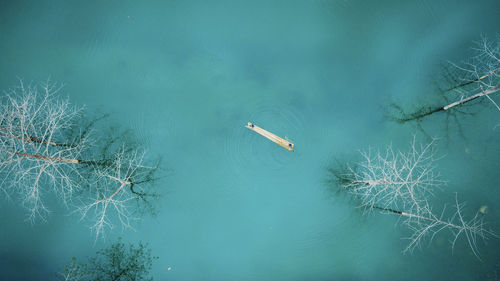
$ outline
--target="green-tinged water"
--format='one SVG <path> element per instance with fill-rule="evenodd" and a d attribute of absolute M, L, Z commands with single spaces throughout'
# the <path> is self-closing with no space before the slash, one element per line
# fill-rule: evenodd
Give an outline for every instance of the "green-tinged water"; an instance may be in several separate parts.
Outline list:
<path fill-rule="evenodd" d="M 156 185 L 162 196 L 156 203 L 158 210 L 156 217 L 146 216 L 129 230 L 117 227 L 98 240 L 88 229 L 88 223 L 71 214 L 48 193 L 44 195 L 52 212 L 46 222 L 25 223 L 26 213 L 14 194 L 0 201 L 0 280 L 57 280 L 54 272 L 61 271 L 74 256 L 83 261 L 122 237 L 124 242 L 147 242 L 155 257 L 152 275 L 159 280 L 500 280 L 500 239 L 478 240 L 481 261 L 475 257 L 462 236 L 451 251 L 449 241 L 453 236 L 444 231 L 411 254 L 402 254 L 411 231 L 404 227 L 397 216 L 375 212 L 366 217 L 346 195 L 335 195 L 329 182 L 328 168 L 336 161 L 353 163 L 360 160 L 358 150 L 383 149 L 390 144 L 397 150 L 406 150 L 415 133 L 419 142 L 427 139 L 416 126 L 393 123 L 383 117 L 390 99 L 410 106 L 431 98 L 444 64 L 463 61 L 473 55 L 472 46 L 484 36 L 495 40 L 500 30 L 500 1 L 487 1 L 178 1 L 0 1 L 0 89 L 7 90 L 18 85 L 20 77 L 25 83 L 52 81 L 65 84 L 60 95 L 92 112 L 110 113 L 112 121 L 132 129 L 148 149 L 148 155 L 162 156 L 165 175 Z M 468 203 L 463 214 L 471 218 L 483 204 L 489 207 L 484 219 L 492 230 L 500 234 L 500 145 L 499 113 L 490 102 L 477 105 L 476 115 L 460 119 L 464 139 L 452 121 L 446 135 L 445 118 L 431 116 L 424 125 L 428 134 L 439 138 L 437 169 L 446 183 L 430 200 L 437 211 L 457 198 Z M 295 143 L 295 152 L 290 152 L 243 127 L 250 121 Z"/>

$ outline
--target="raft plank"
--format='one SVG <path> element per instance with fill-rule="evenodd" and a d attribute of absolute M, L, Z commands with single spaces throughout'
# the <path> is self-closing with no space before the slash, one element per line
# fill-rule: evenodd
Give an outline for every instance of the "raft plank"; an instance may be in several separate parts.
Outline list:
<path fill-rule="evenodd" d="M 266 130 L 261 128 L 250 122 L 248 122 L 248 123 L 245 127 L 265 137 L 288 150 L 293 151 L 294 145 L 294 144 L 270 132 Z"/>

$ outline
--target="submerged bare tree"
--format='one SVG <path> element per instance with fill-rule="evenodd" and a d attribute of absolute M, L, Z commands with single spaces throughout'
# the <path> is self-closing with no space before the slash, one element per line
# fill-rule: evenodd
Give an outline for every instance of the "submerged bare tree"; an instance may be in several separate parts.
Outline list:
<path fill-rule="evenodd" d="M 63 205 L 74 208 L 82 213 L 82 218 L 89 218 L 93 220 L 92 229 L 99 237 L 107 227 L 112 227 L 112 213 L 117 216 L 122 226 L 128 227 L 135 211 L 131 202 L 144 204 L 138 208 L 150 207 L 148 198 L 155 195 L 151 184 L 155 179 L 155 175 L 158 170 L 158 163 L 146 164 L 145 153 L 140 147 L 121 135 L 96 126 L 99 119 L 90 120 L 84 114 L 83 108 L 71 105 L 68 100 L 56 98 L 60 88 L 47 84 L 41 87 L 24 86 L 21 82 L 20 87 L 12 90 L 3 97 L 0 106 L 0 189 L 11 199 L 15 193 L 21 198 L 22 205 L 29 210 L 28 219 L 32 222 L 38 217 L 45 219 L 49 210 L 45 203 L 45 197 L 53 193 Z"/>
<path fill-rule="evenodd" d="M 459 237 L 463 234 L 474 254 L 478 257 L 477 238 L 485 238 L 496 235 L 491 231 L 486 229 L 481 216 L 477 213 L 471 220 L 466 220 L 463 215 L 463 204 L 455 200 L 455 210 L 450 216 L 446 216 L 445 208 L 438 214 L 433 211 L 430 205 L 429 200 L 437 189 L 444 184 L 435 168 L 434 140 L 426 145 L 418 146 L 414 138 L 408 152 L 394 151 L 390 145 L 384 153 L 368 151 L 369 152 L 360 151 L 364 160 L 352 166 L 348 165 L 342 171 L 332 170 L 333 175 L 339 180 L 342 190 L 349 192 L 358 200 L 359 206 L 367 212 L 376 210 L 399 215 L 403 218 L 403 224 L 409 227 L 413 234 L 409 238 L 409 243 L 403 252 L 410 252 L 421 245 L 422 241 L 429 238 L 429 244 L 436 234 L 444 230 L 450 230 L 453 236 L 452 249 Z"/>
<path fill-rule="evenodd" d="M 48 211 L 42 199 L 45 192 L 53 191 L 66 203 L 70 201 L 74 192 L 79 189 L 81 177 L 77 169 L 82 153 L 90 144 L 90 140 L 84 135 L 77 139 L 66 139 L 64 135 L 65 131 L 71 129 L 76 119 L 80 118 L 83 109 L 71 106 L 67 100 L 55 100 L 54 95 L 59 89 L 46 85 L 41 94 L 34 88 L 25 88 L 22 83 L 20 88 L 10 92 L 2 99 L 0 114 L 0 172 L 2 176 L 1 188 L 6 194 L 17 193 L 21 196 L 23 205 L 30 211 L 29 219 L 33 221 L 36 217 L 45 217 Z"/>
<path fill-rule="evenodd" d="M 500 111 L 500 107 L 495 98 L 498 98 L 500 90 L 500 34 L 493 43 L 486 38 L 483 38 L 474 49 L 475 55 L 467 62 L 460 64 L 449 63 L 453 66 L 451 71 L 447 70 L 443 76 L 443 80 L 448 86 L 441 87 L 440 91 L 443 99 L 440 103 L 433 105 L 432 104 L 419 106 L 415 109 L 411 110 L 403 108 L 400 104 L 392 103 L 389 107 L 389 111 L 388 118 L 399 123 L 415 122 L 422 129 L 421 122 L 429 116 L 445 112 L 447 121 L 454 120 L 459 126 L 458 117 L 461 114 L 469 114 L 473 112 L 473 105 L 484 102 L 491 104 L 494 109 Z"/>
<path fill-rule="evenodd" d="M 158 258 L 151 255 L 151 251 L 146 245 L 139 243 L 136 247 L 132 244 L 127 246 L 119 240 L 108 248 L 98 251 L 96 257 L 90 258 L 87 263 L 78 262 L 76 258 L 72 258 L 70 264 L 66 266 L 64 270 L 58 273 L 58 277 L 65 281 L 84 281 L 91 280 L 95 281 L 128 280 L 132 281 L 139 280 L 154 280 L 150 275 L 153 261 Z"/>

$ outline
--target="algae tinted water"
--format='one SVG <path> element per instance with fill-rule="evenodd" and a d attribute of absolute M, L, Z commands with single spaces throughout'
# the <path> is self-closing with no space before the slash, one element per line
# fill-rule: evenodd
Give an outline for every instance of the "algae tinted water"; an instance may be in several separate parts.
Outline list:
<path fill-rule="evenodd" d="M 74 256 L 82 259 L 111 244 L 120 236 L 127 242 L 145 241 L 159 258 L 153 265 L 154 280 L 498 280 L 500 240 L 494 239 L 479 244 L 482 261 L 473 256 L 465 241 L 459 239 L 453 253 L 449 246 L 450 236 L 444 233 L 410 255 L 401 255 L 409 231 L 397 224 L 397 217 L 375 213 L 364 217 L 346 197 L 333 195 L 329 187 L 327 170 L 335 159 L 345 162 L 358 160 L 357 149 L 393 147 L 404 150 L 418 129 L 389 122 L 384 117 L 386 103 L 392 98 L 410 105 L 432 97 L 433 83 L 447 61 L 460 62 L 471 56 L 473 43 L 484 36 L 494 39 L 499 30 L 498 1 L 384 1 L 379 3 L 362 1 L 85 1 L 2 1 L 0 5 L 0 85 L 3 90 L 16 86 L 20 77 L 25 81 L 42 82 L 48 79 L 65 84 L 61 94 L 91 110 L 110 113 L 114 121 L 133 129 L 152 154 L 162 156 L 168 176 L 157 184 L 162 193 L 156 218 L 146 217 L 134 225 L 135 230 L 115 228 L 104 240 L 95 241 L 86 224 L 71 216 L 54 200 L 49 203 L 53 212 L 46 223 L 26 224 L 24 209 L 5 199 L 0 204 L 1 280 L 51 280 Z M 483 205 L 489 206 L 485 219 L 493 230 L 500 232 L 498 177 L 499 172 L 498 115 L 493 106 L 485 104 L 477 114 L 462 120 L 465 140 L 453 126 L 447 139 L 440 124 L 428 129 L 433 136 L 441 137 L 437 149 L 445 157 L 439 161 L 439 170 L 448 184 L 437 192 L 432 201 L 437 207 L 453 202 L 456 191 L 467 204 L 467 214 L 472 215 Z M 295 152 L 289 152 L 245 128 L 249 121 L 295 143 Z"/>

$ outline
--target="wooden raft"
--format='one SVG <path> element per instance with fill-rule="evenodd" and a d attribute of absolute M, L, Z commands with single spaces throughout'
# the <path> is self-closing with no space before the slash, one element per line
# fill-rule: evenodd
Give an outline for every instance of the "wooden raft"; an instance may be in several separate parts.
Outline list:
<path fill-rule="evenodd" d="M 248 122 L 248 123 L 245 127 L 265 137 L 279 145 L 293 152 L 294 144 L 280 137 L 257 126 L 252 123 Z"/>

